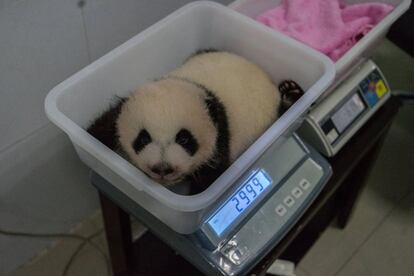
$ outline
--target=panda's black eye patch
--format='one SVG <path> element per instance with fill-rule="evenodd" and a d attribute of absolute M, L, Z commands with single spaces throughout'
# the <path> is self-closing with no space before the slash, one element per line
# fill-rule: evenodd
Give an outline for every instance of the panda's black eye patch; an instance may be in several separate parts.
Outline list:
<path fill-rule="evenodd" d="M 136 153 L 139 153 L 147 144 L 151 143 L 152 139 L 150 135 L 146 129 L 142 129 L 139 133 L 137 137 L 134 141 L 132 145 Z"/>
<path fill-rule="evenodd" d="M 175 141 L 176 141 L 176 143 L 183 147 L 191 156 L 195 154 L 196 153 L 198 149 L 198 145 L 197 141 L 191 133 L 190 131 L 184 128 L 177 133 Z"/>

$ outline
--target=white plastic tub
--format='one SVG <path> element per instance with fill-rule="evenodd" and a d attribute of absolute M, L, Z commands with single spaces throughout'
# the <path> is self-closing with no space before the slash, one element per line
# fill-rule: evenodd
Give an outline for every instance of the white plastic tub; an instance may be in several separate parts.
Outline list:
<path fill-rule="evenodd" d="M 336 76 L 338 79 L 360 60 L 371 56 L 372 51 L 384 37 L 393 23 L 408 9 L 411 3 L 411 0 L 345 0 L 346 3 L 350 4 L 370 2 L 380 2 L 390 4 L 396 8 L 382 20 L 359 41 L 344 55 L 335 63 L 336 69 Z M 229 7 L 253 19 L 262 13 L 279 5 L 282 0 L 238 0 L 229 5 Z"/>
<path fill-rule="evenodd" d="M 244 170 L 262 154 L 271 143 L 277 139 L 282 140 L 295 130 L 307 109 L 333 81 L 335 72 L 334 65 L 329 59 L 313 50 L 291 39 L 277 33 L 224 6 L 211 2 L 204 1 L 188 4 L 112 51 L 54 88 L 46 98 L 45 107 L 48 118 L 66 132 L 72 141 L 81 159 L 90 167 L 135 201 L 177 232 L 182 233 L 191 233 L 195 231 L 204 213 Z M 108 107 L 114 95 L 125 96 L 145 82 L 158 78 L 180 65 L 187 58 L 197 50 L 202 48 L 213 48 L 231 51 L 245 57 L 259 65 L 269 73 L 276 84 L 287 78 L 295 79 L 307 90 L 306 94 L 290 109 L 259 139 L 212 185 L 200 195 L 184 196 L 176 194 L 149 179 L 139 170 L 84 131 L 95 117 Z"/>

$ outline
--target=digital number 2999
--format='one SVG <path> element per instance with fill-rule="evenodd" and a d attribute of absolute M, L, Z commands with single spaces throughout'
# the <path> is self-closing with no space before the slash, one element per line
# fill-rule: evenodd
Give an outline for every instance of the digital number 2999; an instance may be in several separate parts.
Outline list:
<path fill-rule="evenodd" d="M 251 201 L 250 197 L 245 193 L 247 192 L 252 198 L 253 199 L 257 197 L 257 193 L 255 189 L 249 183 L 245 188 L 240 191 L 237 195 L 231 199 L 235 204 L 235 207 L 238 212 L 241 212 L 245 209 L 240 206 L 240 200 L 244 200 L 244 205 L 248 206 L 251 202 Z M 264 188 L 257 178 L 253 178 L 251 184 L 252 182 L 254 186 L 259 189 L 258 193 L 259 192 L 263 191 Z M 244 191 L 242 190 L 246 190 L 246 192 Z"/>

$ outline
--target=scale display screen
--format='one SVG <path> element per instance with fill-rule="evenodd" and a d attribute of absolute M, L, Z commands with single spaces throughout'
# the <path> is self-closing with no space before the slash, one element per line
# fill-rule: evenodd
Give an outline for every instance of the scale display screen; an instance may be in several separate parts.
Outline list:
<path fill-rule="evenodd" d="M 272 183 L 271 179 L 263 169 L 256 172 L 244 182 L 244 183 L 223 205 L 207 222 L 214 232 L 219 236 L 243 213 L 247 211 L 249 208 Z"/>
<path fill-rule="evenodd" d="M 363 101 L 359 95 L 360 94 L 355 94 L 334 114 L 331 116 L 333 123 L 340 134 L 341 133 L 354 121 L 354 120 L 365 108 L 364 102 Z"/>

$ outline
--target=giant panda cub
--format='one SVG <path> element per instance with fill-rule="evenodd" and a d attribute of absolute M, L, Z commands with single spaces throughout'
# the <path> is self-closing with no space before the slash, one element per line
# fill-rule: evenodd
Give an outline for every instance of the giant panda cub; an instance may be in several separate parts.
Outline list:
<path fill-rule="evenodd" d="M 203 191 L 244 151 L 277 119 L 281 101 L 281 94 L 268 75 L 256 65 L 237 55 L 222 51 L 208 50 L 199 52 L 188 59 L 183 65 L 159 80 L 145 84 L 105 113 L 92 124 L 88 131 L 107 146 L 123 155 L 133 164 L 158 183 L 167 186 L 189 181 L 192 194 Z"/>

